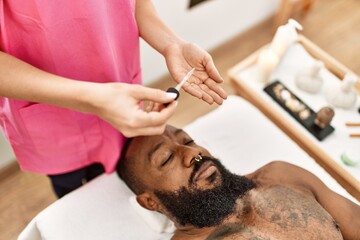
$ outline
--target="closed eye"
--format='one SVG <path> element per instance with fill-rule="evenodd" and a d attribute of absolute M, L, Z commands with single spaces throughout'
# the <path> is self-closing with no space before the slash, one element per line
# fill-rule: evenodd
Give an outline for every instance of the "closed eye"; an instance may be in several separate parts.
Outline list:
<path fill-rule="evenodd" d="M 169 161 L 170 163 L 170 161 L 173 157 L 173 153 L 171 153 L 167 159 L 161 164 L 161 167 L 164 167 Z"/>
<path fill-rule="evenodd" d="M 194 139 L 193 141 L 192 139 L 184 143 L 184 145 L 190 145 L 194 143 Z"/>

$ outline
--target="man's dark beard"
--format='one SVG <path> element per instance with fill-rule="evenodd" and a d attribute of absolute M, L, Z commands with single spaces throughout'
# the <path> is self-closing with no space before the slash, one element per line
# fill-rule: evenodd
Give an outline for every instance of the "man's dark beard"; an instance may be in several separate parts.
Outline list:
<path fill-rule="evenodd" d="M 216 159 L 208 157 L 202 157 L 202 161 L 196 163 L 193 171 L 189 180 L 189 190 L 183 187 L 174 192 L 159 191 L 155 191 L 156 195 L 172 216 L 182 225 L 192 225 L 199 228 L 215 226 L 220 224 L 225 218 L 233 212 L 236 205 L 236 200 L 242 197 L 250 190 L 256 187 L 256 184 L 252 181 L 243 176 L 239 176 L 231 173 Z M 204 190 L 194 189 L 193 179 L 196 173 L 207 160 L 213 162 L 218 169 L 222 180 L 220 185 L 210 189 Z M 207 179 L 212 182 L 214 176 L 211 176 Z"/>

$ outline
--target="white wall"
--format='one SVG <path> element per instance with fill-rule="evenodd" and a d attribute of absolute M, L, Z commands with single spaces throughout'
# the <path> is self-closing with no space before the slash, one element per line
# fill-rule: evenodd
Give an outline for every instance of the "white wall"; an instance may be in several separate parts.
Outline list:
<path fill-rule="evenodd" d="M 274 13 L 278 6 L 278 0 L 212 0 L 198 5 L 190 10 L 188 8 L 189 0 L 152 0 L 159 14 L 166 23 L 181 37 L 187 41 L 193 42 L 208 50 L 215 47 L 234 36 L 260 22 Z M 141 44 L 141 60 L 144 84 L 148 84 L 168 73 L 163 57 L 142 41 Z"/>
<path fill-rule="evenodd" d="M 1 168 L 5 166 L 9 163 L 15 159 L 15 157 L 11 148 L 10 145 L 5 138 L 1 129 L 0 130 L 0 168 Z"/>

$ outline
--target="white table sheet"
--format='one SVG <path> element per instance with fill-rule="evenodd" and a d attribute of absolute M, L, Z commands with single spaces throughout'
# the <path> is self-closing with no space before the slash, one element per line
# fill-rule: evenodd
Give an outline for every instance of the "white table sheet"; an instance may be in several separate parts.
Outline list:
<path fill-rule="evenodd" d="M 238 97 L 232 96 L 218 109 L 200 118 L 189 125 L 185 129 L 198 143 L 206 147 L 232 171 L 241 174 L 249 173 L 274 160 L 283 160 L 300 166 L 314 173 L 333 190 L 342 195 L 354 200 L 340 185 L 311 158 L 260 112 L 249 103 Z M 58 200 L 36 216 L 18 238 L 20 240 L 95 240 L 104 239 L 108 240 L 131 239 L 170 239 L 170 234 L 162 234 L 153 230 L 136 212 L 129 202 L 129 197 L 133 195 L 123 182 L 114 174 L 108 175 L 102 175 L 77 190 Z"/>

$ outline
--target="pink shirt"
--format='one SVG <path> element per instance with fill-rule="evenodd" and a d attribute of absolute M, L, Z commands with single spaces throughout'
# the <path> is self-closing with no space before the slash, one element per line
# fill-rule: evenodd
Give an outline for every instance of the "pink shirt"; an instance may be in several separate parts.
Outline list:
<path fill-rule="evenodd" d="M 134 15 L 135 7 L 135 0 L 65 0 L 59 1 L 37 0 L 0 0 L 0 50 L 16 57 L 36 67 L 61 76 L 83 81 L 102 82 L 123 82 L 135 84 L 141 84 L 141 74 L 139 56 L 139 34 Z M 102 163 L 107 174 L 114 170 L 125 139 L 117 130 L 94 115 L 82 113 L 48 105 L 5 98 L 0 97 L 0 126 L 4 131 L 11 144 L 22 169 L 45 174 L 59 174 L 75 170 L 93 163 Z"/>

